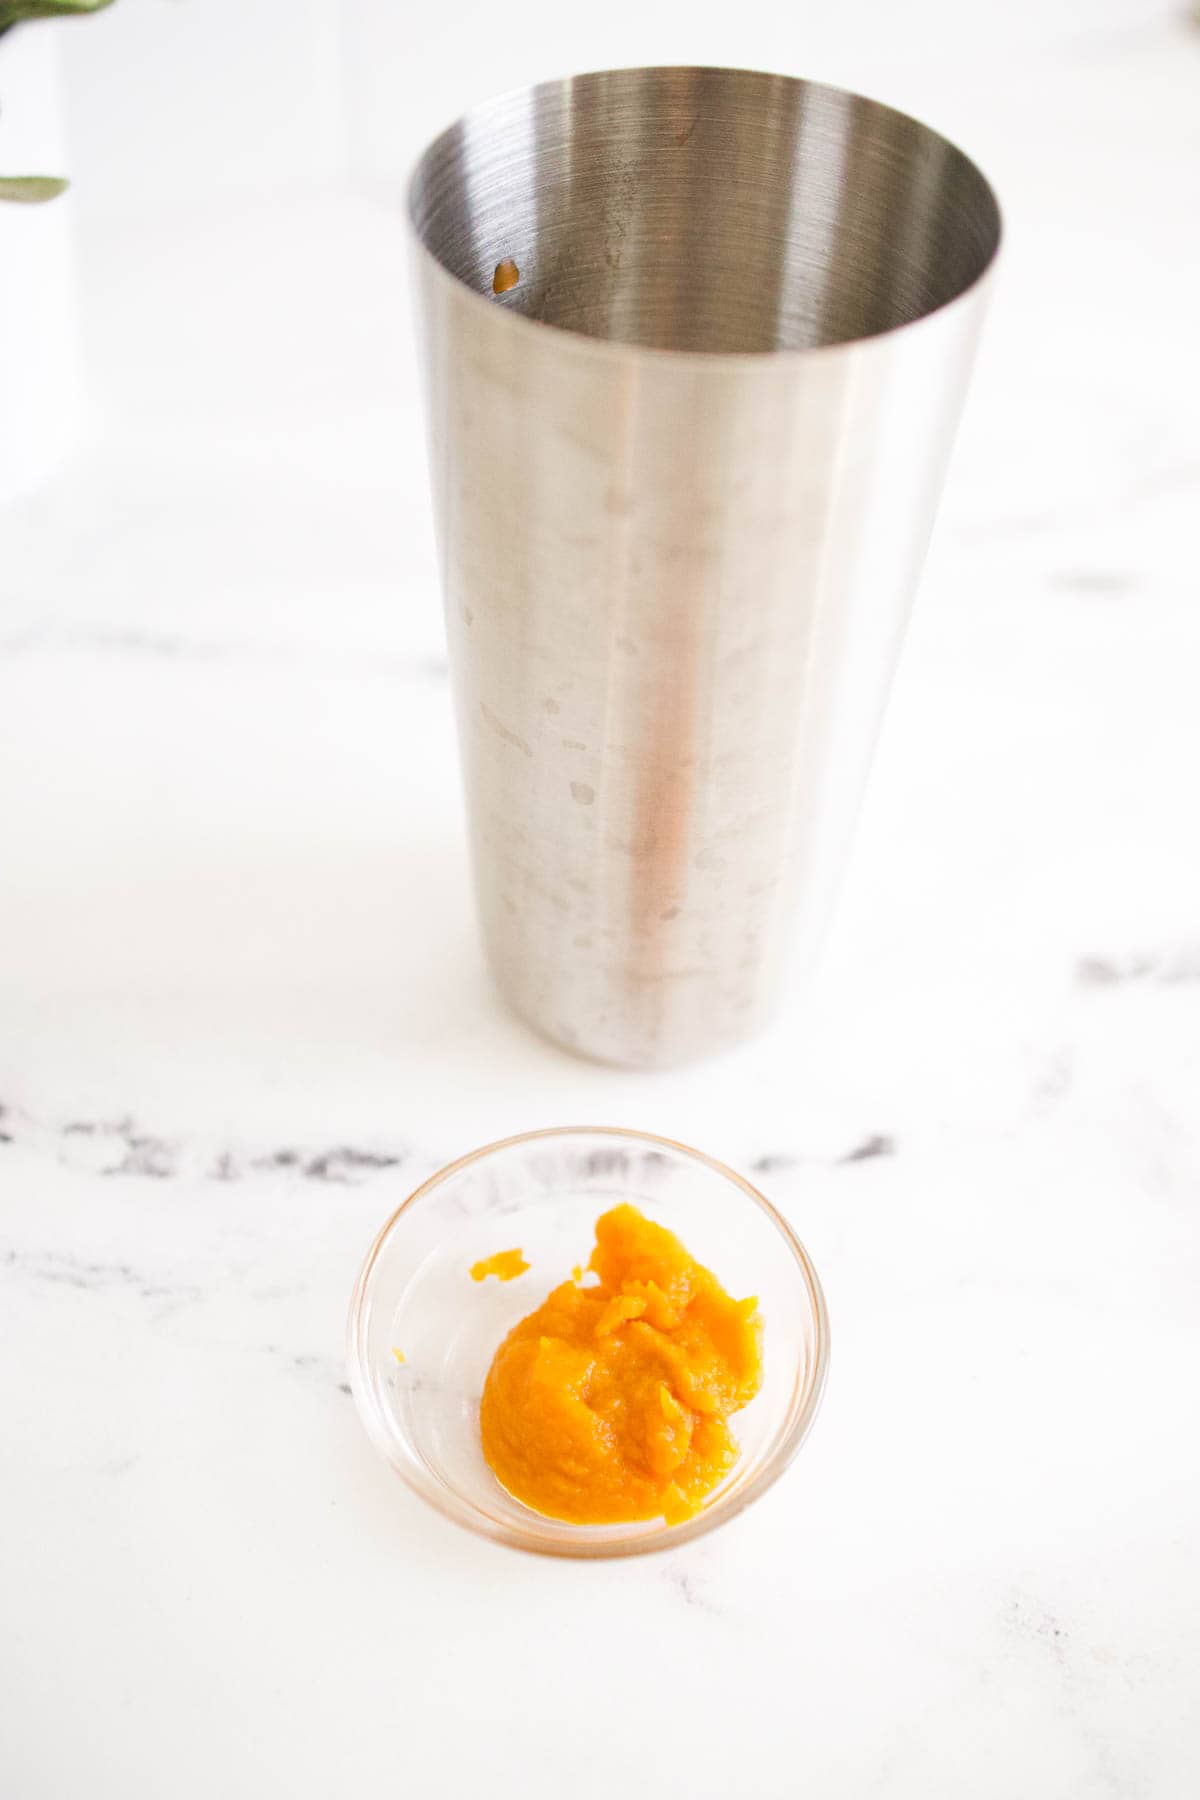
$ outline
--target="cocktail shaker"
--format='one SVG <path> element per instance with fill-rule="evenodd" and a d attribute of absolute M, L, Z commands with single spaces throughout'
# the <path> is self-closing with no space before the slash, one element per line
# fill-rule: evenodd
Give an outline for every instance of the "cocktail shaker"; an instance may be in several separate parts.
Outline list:
<path fill-rule="evenodd" d="M 419 161 L 410 192 L 435 510 L 479 905 L 489 960 L 511 1006 L 541 1032 L 580 1053 L 630 1067 L 675 1065 L 746 1037 L 771 1011 L 790 959 L 812 954 L 846 853 L 942 481 L 1000 235 L 998 203 L 980 171 L 942 136 L 886 106 L 806 81 L 739 71 L 667 67 L 594 74 L 539 86 L 481 105 L 438 138 Z"/>

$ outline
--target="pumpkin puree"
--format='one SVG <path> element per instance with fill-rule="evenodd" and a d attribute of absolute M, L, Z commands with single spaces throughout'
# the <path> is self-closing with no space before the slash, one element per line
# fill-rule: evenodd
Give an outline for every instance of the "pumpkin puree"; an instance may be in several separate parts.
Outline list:
<path fill-rule="evenodd" d="M 493 1274 L 502 1282 L 507 1282 L 525 1272 L 530 1266 L 519 1249 L 508 1249 L 494 1254 L 473 1264 L 470 1270 L 471 1278 L 478 1283 Z"/>
<path fill-rule="evenodd" d="M 676 1236 L 625 1203 L 600 1216 L 588 1268 L 600 1279 L 595 1286 L 566 1281 L 511 1331 L 495 1352 L 480 1406 L 484 1457 L 509 1493 L 543 1514 L 575 1523 L 615 1523 L 664 1516 L 672 1523 L 690 1516 L 733 1466 L 739 1452 L 727 1420 L 758 1392 L 762 1377 L 761 1326 L 756 1299 L 733 1300 L 711 1272 L 696 1262 Z"/>

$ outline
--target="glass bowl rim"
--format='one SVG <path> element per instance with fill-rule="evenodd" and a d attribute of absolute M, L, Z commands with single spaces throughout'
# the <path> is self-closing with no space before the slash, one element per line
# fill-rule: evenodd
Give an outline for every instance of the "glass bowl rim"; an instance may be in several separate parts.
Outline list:
<path fill-rule="evenodd" d="M 352 1392 L 368 1438 L 409 1489 L 446 1518 L 480 1536 L 530 1553 L 568 1558 L 597 1559 L 654 1553 L 692 1542 L 741 1513 L 772 1486 L 795 1459 L 819 1411 L 828 1371 L 830 1328 L 823 1288 L 808 1252 L 786 1219 L 752 1183 L 720 1160 L 679 1140 L 642 1130 L 605 1125 L 559 1125 L 529 1130 L 494 1140 L 446 1164 L 422 1181 L 399 1205 L 375 1235 L 354 1286 L 347 1321 L 346 1355 Z M 671 1152 L 702 1165 L 738 1189 L 769 1218 L 801 1271 L 811 1305 L 816 1343 L 811 1372 L 791 1401 L 793 1414 L 784 1437 L 752 1477 L 727 1502 L 720 1499 L 683 1523 L 634 1538 L 578 1539 L 537 1535 L 538 1514 L 531 1510 L 529 1531 L 494 1520 L 452 1488 L 427 1478 L 394 1456 L 392 1434 L 381 1421 L 370 1393 L 365 1331 L 376 1268 L 396 1225 L 411 1208 L 467 1167 L 518 1146 L 562 1137 L 614 1137 Z"/>

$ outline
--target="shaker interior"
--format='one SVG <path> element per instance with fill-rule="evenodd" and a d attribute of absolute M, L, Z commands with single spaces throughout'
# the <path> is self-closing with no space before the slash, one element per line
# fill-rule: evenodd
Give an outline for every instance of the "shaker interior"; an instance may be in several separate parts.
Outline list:
<path fill-rule="evenodd" d="M 658 349 L 737 353 L 804 349 L 868 337 L 911 322 L 951 301 L 981 277 L 998 248 L 1001 216 L 990 186 L 968 158 L 946 140 L 900 112 L 836 89 L 772 75 L 711 69 L 659 68 L 592 74 L 505 95 L 466 116 L 435 141 L 417 167 L 409 197 L 413 224 L 426 249 L 454 276 L 477 291 L 538 321 L 597 338 Z"/>

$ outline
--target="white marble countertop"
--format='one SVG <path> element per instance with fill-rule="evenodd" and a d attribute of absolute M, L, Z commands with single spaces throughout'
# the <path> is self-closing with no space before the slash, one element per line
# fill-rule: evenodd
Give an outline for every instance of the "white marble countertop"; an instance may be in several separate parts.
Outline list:
<path fill-rule="evenodd" d="M 1008 258 L 836 928 L 815 991 L 758 1045 L 683 1075 L 631 1076 L 571 1062 L 529 1036 L 494 1004 L 474 936 L 395 219 L 370 196 L 312 192 L 190 216 L 185 229 L 86 242 L 90 348 L 106 401 L 102 435 L 63 477 L 4 517 L 0 625 L 0 1789 L 6 1800 L 377 1795 L 688 1795 L 1179 1800 L 1200 1789 L 1200 1443 L 1194 1421 L 1200 1358 L 1200 915 L 1196 385 L 1199 36 L 1167 11 L 1110 8 L 1049 53 L 1014 40 L 998 76 L 922 97 L 996 177 L 1009 212 Z M 694 1141 L 757 1177 L 801 1232 L 827 1284 L 834 1354 L 823 1415 L 793 1472 L 745 1517 L 688 1550 L 611 1566 L 548 1564 L 475 1541 L 412 1499 L 369 1448 L 348 1395 L 341 1349 L 348 1290 L 377 1224 L 440 1161 L 509 1130 L 562 1121 L 634 1124 Z"/>

